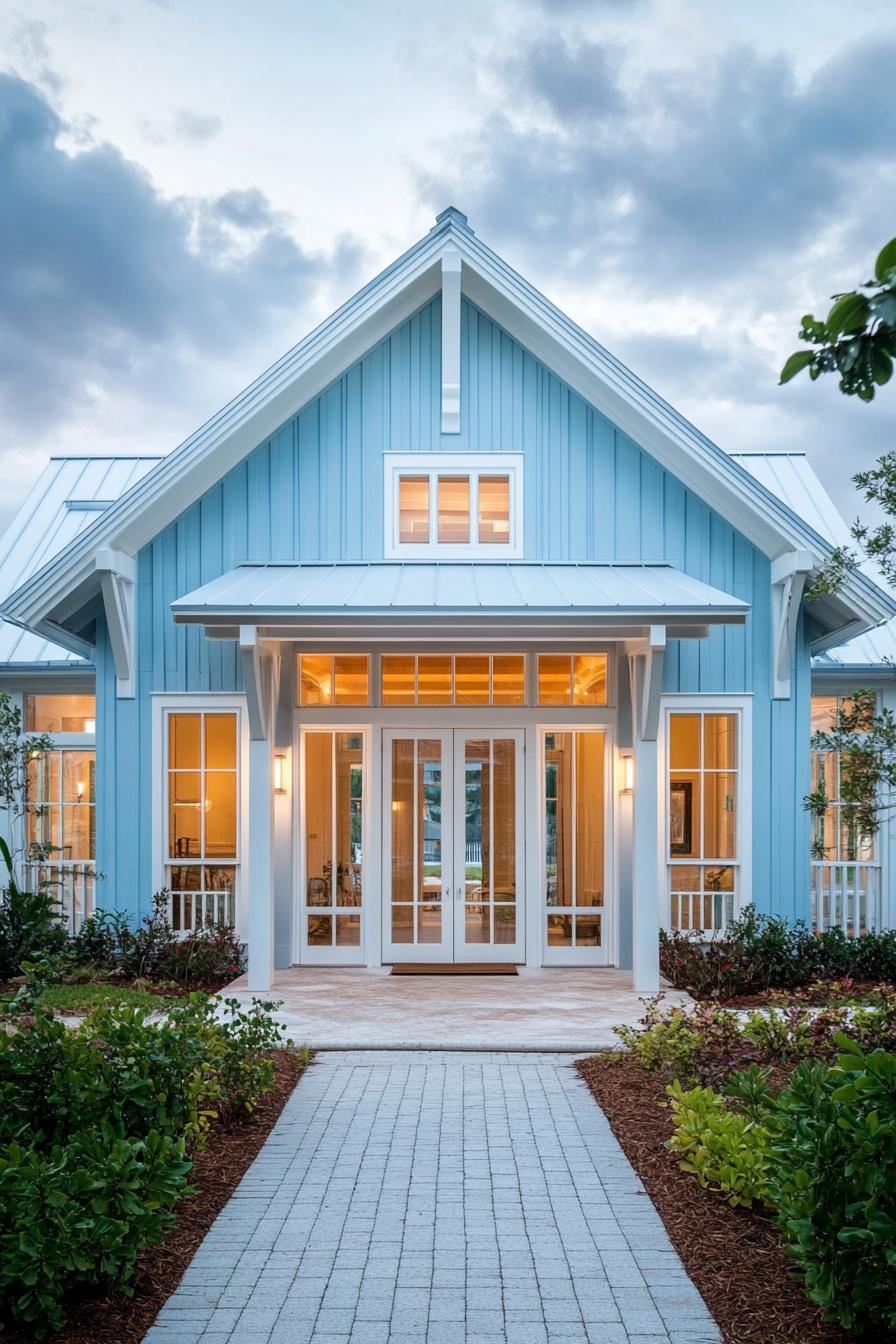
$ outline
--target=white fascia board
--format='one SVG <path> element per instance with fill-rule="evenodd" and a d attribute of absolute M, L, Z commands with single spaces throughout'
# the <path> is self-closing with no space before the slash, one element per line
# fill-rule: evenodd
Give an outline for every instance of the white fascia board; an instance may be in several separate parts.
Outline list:
<path fill-rule="evenodd" d="M 7 599 L 1 614 L 32 629 L 73 586 L 89 581 L 95 573 L 93 559 L 97 546 L 108 545 L 133 555 L 354 362 L 438 292 L 442 284 L 442 255 L 456 249 L 461 255 L 463 292 L 567 383 L 772 559 L 794 549 L 809 549 L 819 565 L 828 559 L 832 547 L 739 465 L 707 439 L 477 239 L 472 232 L 449 216 L 165 459 L 42 570 Z M 896 603 L 862 575 L 849 575 L 842 591 L 868 627 L 896 613 Z"/>

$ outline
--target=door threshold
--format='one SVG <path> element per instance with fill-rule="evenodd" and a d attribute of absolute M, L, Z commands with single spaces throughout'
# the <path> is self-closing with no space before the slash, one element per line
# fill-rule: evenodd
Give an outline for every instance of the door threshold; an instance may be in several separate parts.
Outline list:
<path fill-rule="evenodd" d="M 474 976 L 493 975 L 517 975 L 517 966 L 512 963 L 422 963 L 394 963 L 391 970 L 391 975 L 416 976 L 459 976 L 470 975 Z"/>

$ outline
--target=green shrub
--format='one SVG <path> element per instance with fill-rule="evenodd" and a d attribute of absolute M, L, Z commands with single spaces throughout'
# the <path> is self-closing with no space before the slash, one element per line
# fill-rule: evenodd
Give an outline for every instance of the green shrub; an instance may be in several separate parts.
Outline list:
<path fill-rule="evenodd" d="M 0 982 L 22 974 L 24 963 L 56 955 L 63 949 L 66 935 L 58 917 L 58 907 L 49 886 L 42 886 L 34 891 L 23 890 L 16 881 L 11 853 L 5 841 L 0 837 L 0 855 L 7 874 L 5 882 L 0 888 Z"/>
<path fill-rule="evenodd" d="M 694 1077 L 701 1044 L 700 1036 L 692 1027 L 689 1014 L 676 1006 L 663 1013 L 660 1008 L 659 998 L 648 1002 L 642 1025 L 635 1027 L 621 1025 L 614 1028 L 615 1033 L 643 1067 L 676 1078 L 688 1080 Z"/>
<path fill-rule="evenodd" d="M 768 1140 L 764 1128 L 743 1114 L 730 1109 L 723 1097 L 709 1087 L 696 1087 L 686 1092 L 677 1079 L 667 1088 L 675 1131 L 667 1146 L 684 1159 L 680 1163 L 682 1170 L 693 1173 L 704 1187 L 720 1191 L 732 1206 L 750 1206 L 756 1203 L 768 1204 Z"/>
<path fill-rule="evenodd" d="M 792 1252 L 802 1268 L 809 1297 L 822 1307 L 826 1316 L 851 1332 L 880 1335 L 882 1329 L 896 1327 L 896 1055 L 880 1051 L 865 1054 L 847 1036 L 837 1038 L 842 1052 L 833 1068 L 810 1060 L 798 1066 L 774 1107 L 770 1120 L 769 1188 Z"/>
<path fill-rule="evenodd" d="M 803 922 L 792 923 L 780 917 L 758 914 L 750 907 L 721 934 L 711 935 L 707 940 L 701 931 L 660 933 L 660 963 L 662 972 L 676 988 L 687 990 L 700 998 L 723 999 L 775 990 L 791 990 L 811 984 L 815 980 L 847 977 L 857 981 L 880 981 L 896 985 L 896 931 L 892 930 L 848 938 L 839 927 L 817 935 Z"/>
<path fill-rule="evenodd" d="M 160 1242 L 174 1221 L 172 1206 L 187 1190 L 187 1178 L 191 1165 L 184 1157 L 183 1143 L 150 1131 L 142 1141 L 116 1138 L 106 1131 L 98 1134 L 77 1133 L 68 1144 L 45 1149 L 14 1144 L 0 1151 L 0 1308 L 7 1321 L 25 1326 L 40 1337 L 63 1326 L 65 1300 L 82 1285 L 128 1290 L 140 1249 Z"/>

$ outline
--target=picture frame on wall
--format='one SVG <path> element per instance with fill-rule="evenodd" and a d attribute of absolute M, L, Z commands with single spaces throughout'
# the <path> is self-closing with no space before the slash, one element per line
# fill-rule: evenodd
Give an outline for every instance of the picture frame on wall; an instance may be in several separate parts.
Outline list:
<path fill-rule="evenodd" d="M 689 781 L 672 781 L 670 785 L 669 820 L 669 834 L 670 854 L 686 856 L 693 854 L 693 783 Z"/>

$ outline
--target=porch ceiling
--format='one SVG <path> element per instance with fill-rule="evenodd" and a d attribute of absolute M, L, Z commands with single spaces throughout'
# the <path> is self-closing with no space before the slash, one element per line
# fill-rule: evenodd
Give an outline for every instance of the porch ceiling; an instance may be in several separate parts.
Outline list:
<path fill-rule="evenodd" d="M 701 637 L 710 624 L 743 624 L 750 605 L 667 564 L 558 564 L 457 562 L 309 563 L 246 563 L 170 604 L 176 624 L 204 624 L 209 635 L 232 639 L 240 625 L 250 625 L 271 636 L 301 636 L 306 640 L 344 636 L 355 641 L 404 638 L 438 640 L 492 637 L 503 641 L 539 638 L 630 638 L 650 624 L 664 624 L 673 638 Z"/>

